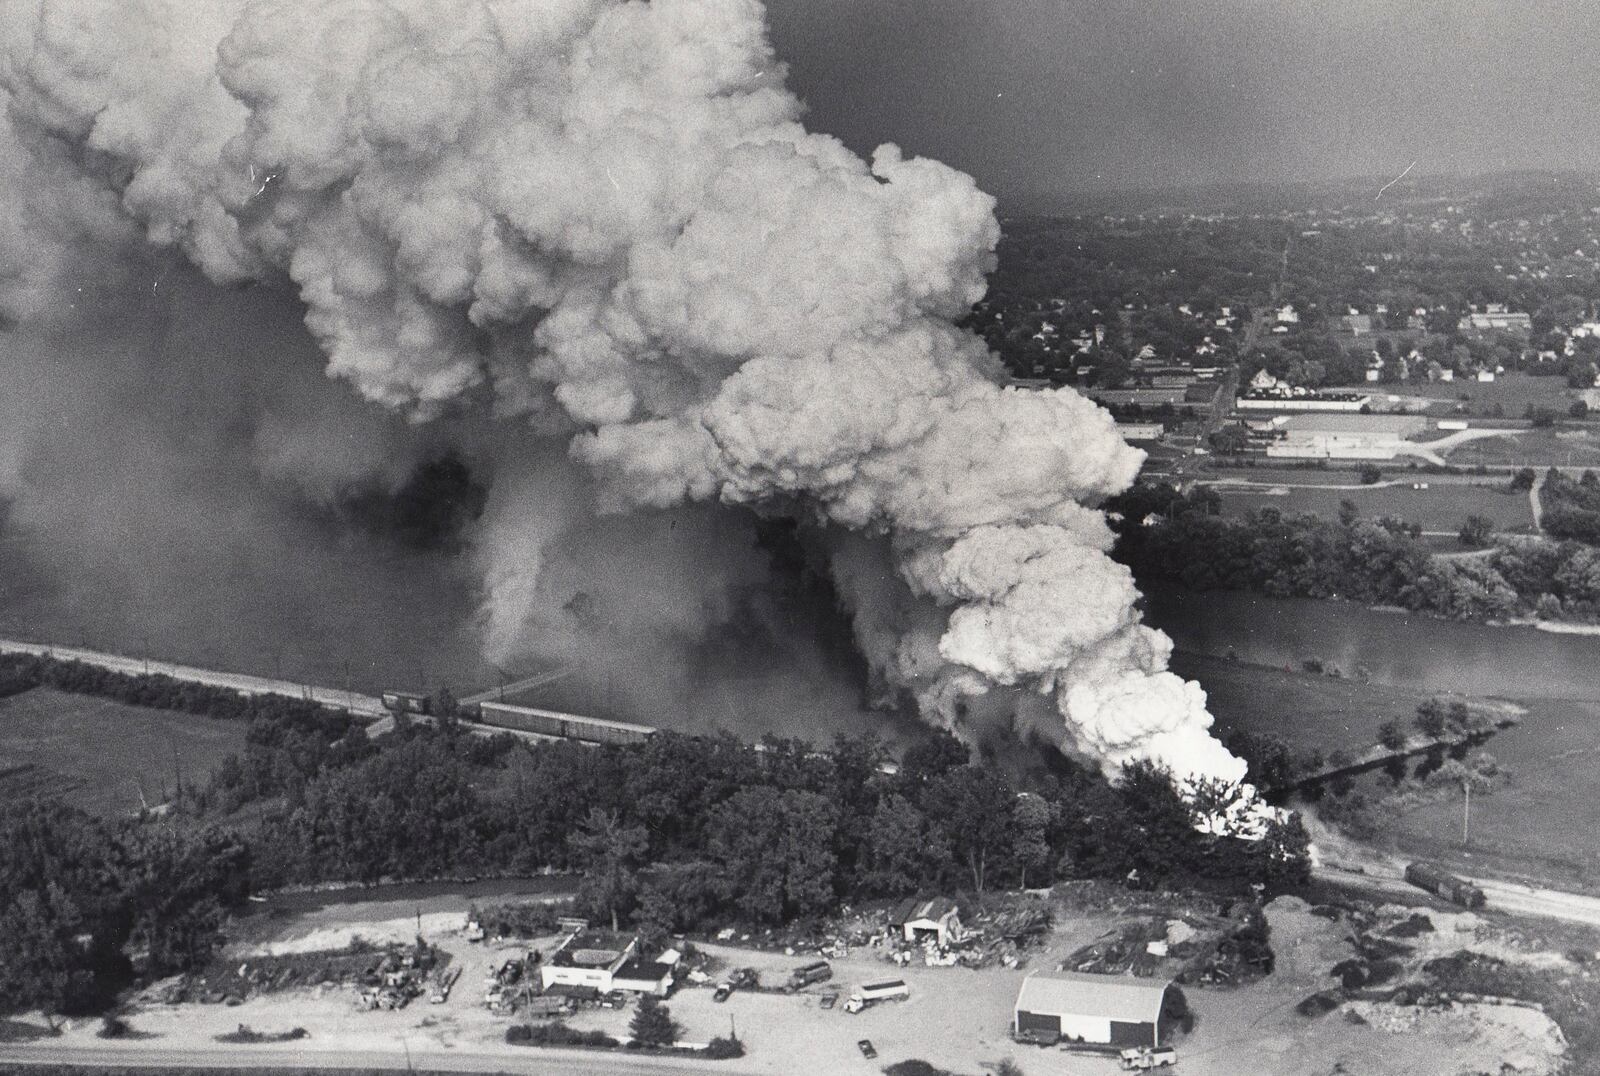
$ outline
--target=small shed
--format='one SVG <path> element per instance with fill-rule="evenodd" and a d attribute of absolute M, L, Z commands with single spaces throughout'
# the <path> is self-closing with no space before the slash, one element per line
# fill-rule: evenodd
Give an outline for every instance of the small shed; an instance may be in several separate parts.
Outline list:
<path fill-rule="evenodd" d="M 1053 1035 L 1069 1041 L 1123 1047 L 1160 1046 L 1166 1044 L 1187 1013 L 1187 1003 L 1180 989 L 1169 981 L 1062 972 L 1034 972 L 1023 981 L 1015 1006 L 1014 1029 L 1019 1036 L 1026 1033 Z"/>
<path fill-rule="evenodd" d="M 943 948 L 962 939 L 963 933 L 957 904 L 947 898 L 935 898 L 928 900 L 911 900 L 896 908 L 891 918 L 891 929 L 901 932 L 907 942 L 919 944 L 933 939 Z"/>

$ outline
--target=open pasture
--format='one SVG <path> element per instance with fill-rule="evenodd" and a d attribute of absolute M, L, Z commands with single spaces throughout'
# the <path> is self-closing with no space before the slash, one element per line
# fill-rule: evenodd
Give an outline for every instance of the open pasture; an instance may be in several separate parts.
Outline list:
<path fill-rule="evenodd" d="M 228 754 L 244 750 L 244 724 L 125 705 L 103 699 L 39 688 L 0 700 L 0 802 L 13 802 L 37 797 L 61 799 L 99 814 L 128 813 L 164 802 L 179 783 L 202 781 Z"/>

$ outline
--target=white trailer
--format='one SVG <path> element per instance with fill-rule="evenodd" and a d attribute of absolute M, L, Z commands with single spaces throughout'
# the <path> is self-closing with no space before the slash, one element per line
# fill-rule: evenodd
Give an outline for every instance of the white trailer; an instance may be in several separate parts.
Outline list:
<path fill-rule="evenodd" d="M 852 1014 L 859 1013 L 871 1005 L 890 1000 L 903 1000 L 909 998 L 910 993 L 908 985 L 902 980 L 882 980 L 858 986 L 846 1001 L 845 1011 Z"/>

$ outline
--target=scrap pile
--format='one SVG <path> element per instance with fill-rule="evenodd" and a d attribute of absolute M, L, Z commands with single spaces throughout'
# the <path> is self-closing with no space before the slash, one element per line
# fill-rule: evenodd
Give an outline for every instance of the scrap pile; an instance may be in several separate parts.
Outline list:
<path fill-rule="evenodd" d="M 439 952 L 421 943 L 414 947 L 405 949 L 394 948 L 385 953 L 378 965 L 363 977 L 358 998 L 358 1006 L 364 1010 L 391 1010 L 403 1008 L 413 999 L 430 992 L 430 975 L 439 965 Z"/>
<path fill-rule="evenodd" d="M 1171 918 L 1161 915 L 1144 915 L 1133 918 L 1072 953 L 1063 964 L 1065 970 L 1087 973 L 1170 977 L 1180 983 L 1219 986 L 1241 985 L 1271 973 L 1274 963 L 1264 916 L 1253 904 L 1239 904 L 1227 914 L 1209 915 L 1190 913 Z"/>
<path fill-rule="evenodd" d="M 397 1008 L 424 992 L 431 972 L 444 973 L 450 955 L 420 942 L 412 946 L 392 946 L 385 950 L 373 950 L 359 945 L 346 950 L 300 953 L 253 957 L 238 964 L 215 962 L 203 972 L 177 980 L 163 992 L 161 1000 L 175 1003 L 188 1002 L 236 1004 L 252 996 L 303 988 L 354 986 L 360 988 L 363 1008 Z"/>

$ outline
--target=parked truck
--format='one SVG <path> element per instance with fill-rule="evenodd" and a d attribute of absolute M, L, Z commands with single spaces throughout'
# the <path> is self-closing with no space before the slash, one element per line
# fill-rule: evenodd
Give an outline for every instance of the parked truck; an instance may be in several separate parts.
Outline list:
<path fill-rule="evenodd" d="M 441 1004 L 447 1001 L 454 985 L 461 973 L 461 968 L 457 966 L 443 969 L 435 974 L 430 991 L 430 1003 Z"/>
<path fill-rule="evenodd" d="M 793 992 L 813 984 L 830 980 L 833 975 L 833 969 L 827 961 L 818 961 L 793 970 L 788 981 L 788 989 Z"/>
<path fill-rule="evenodd" d="M 909 986 L 902 980 L 880 980 L 858 986 L 846 1001 L 845 1013 L 858 1014 L 868 1007 L 888 1000 L 904 1000 L 910 997 Z"/>
<path fill-rule="evenodd" d="M 1437 865 L 1421 862 L 1414 862 L 1405 867 L 1404 876 L 1407 882 L 1451 902 L 1470 909 L 1481 909 L 1485 903 L 1485 895 L 1479 887 L 1451 874 Z"/>
<path fill-rule="evenodd" d="M 532 1017 L 554 1017 L 568 1014 L 572 1007 L 567 998 L 551 996 L 537 996 L 528 999 L 523 1010 L 526 1015 Z"/>

